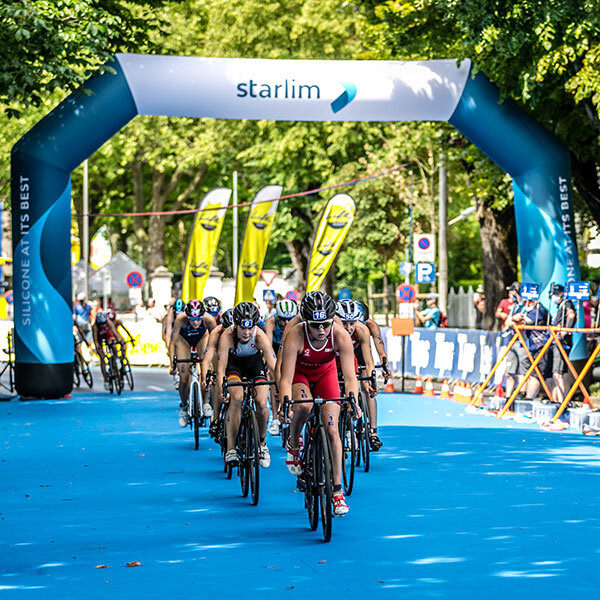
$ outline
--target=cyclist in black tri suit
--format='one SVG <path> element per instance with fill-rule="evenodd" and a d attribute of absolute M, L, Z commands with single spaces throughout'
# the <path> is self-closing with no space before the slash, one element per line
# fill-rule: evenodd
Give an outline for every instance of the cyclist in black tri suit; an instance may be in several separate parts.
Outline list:
<path fill-rule="evenodd" d="M 221 303 L 217 298 L 213 296 L 208 296 L 203 301 L 206 311 L 215 319 L 218 326 L 221 322 Z"/>
<path fill-rule="evenodd" d="M 233 317 L 234 325 L 223 331 L 219 342 L 217 358 L 217 396 L 223 401 L 222 381 L 226 375 L 228 381 L 253 380 L 268 380 L 264 361 L 266 360 L 271 375 L 274 375 L 276 359 L 273 349 L 265 333 L 257 326 L 260 316 L 258 309 L 251 302 L 241 302 L 234 309 Z M 235 445 L 240 424 L 243 395 L 242 387 L 232 387 L 229 392 L 230 400 L 226 420 L 227 440 L 228 444 L 225 460 L 226 464 L 233 466 L 237 465 L 239 461 Z M 255 387 L 256 413 L 260 435 L 259 458 L 259 465 L 267 468 L 270 464 L 269 450 L 265 441 L 269 412 L 267 404 L 268 396 L 268 386 Z"/>
<path fill-rule="evenodd" d="M 199 355 L 203 354 L 208 338 L 208 333 L 216 327 L 216 323 L 213 317 L 205 312 L 204 304 L 200 301 L 195 299 L 187 303 L 183 312 L 176 317 L 169 346 L 169 354 L 171 358 L 171 373 L 175 374 L 174 357 L 183 360 L 189 360 L 193 351 Z M 183 363 L 178 364 L 180 380 L 179 385 L 180 407 L 179 422 L 182 427 L 188 426 L 188 400 L 191 370 L 191 363 Z M 203 411 L 206 416 L 212 416 L 210 404 L 203 405 Z"/>

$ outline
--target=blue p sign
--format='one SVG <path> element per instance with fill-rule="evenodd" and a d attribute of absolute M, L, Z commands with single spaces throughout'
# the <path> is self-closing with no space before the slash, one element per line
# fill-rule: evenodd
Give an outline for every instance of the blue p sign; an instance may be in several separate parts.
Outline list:
<path fill-rule="evenodd" d="M 435 282 L 435 264 L 433 263 L 423 262 L 425 263 L 417 263 L 415 267 L 415 282 L 418 284 L 430 284 Z"/>

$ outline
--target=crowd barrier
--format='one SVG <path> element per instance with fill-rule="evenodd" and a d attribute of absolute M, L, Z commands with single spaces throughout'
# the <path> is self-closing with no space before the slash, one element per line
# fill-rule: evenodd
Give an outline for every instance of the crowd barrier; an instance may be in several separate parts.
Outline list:
<path fill-rule="evenodd" d="M 406 337 L 406 355 L 404 369 L 406 375 L 436 378 L 442 380 L 446 378 L 478 383 L 482 382 L 487 378 L 504 348 L 510 342 L 510 338 L 500 333 L 475 330 L 451 329 L 433 329 L 415 328 L 414 333 Z M 402 336 L 393 336 L 390 327 L 381 327 L 391 369 L 402 372 L 402 362 L 403 340 Z M 505 372 L 504 364 L 494 372 L 490 385 L 496 385 L 502 382 Z"/>

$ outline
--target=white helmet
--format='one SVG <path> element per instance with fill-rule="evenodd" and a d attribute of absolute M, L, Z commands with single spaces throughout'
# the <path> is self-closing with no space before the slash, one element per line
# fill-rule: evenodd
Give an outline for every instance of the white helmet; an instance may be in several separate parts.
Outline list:
<path fill-rule="evenodd" d="M 277 319 L 278 318 L 289 320 L 293 318 L 297 315 L 299 311 L 298 306 L 293 300 L 287 299 L 282 299 L 277 302 L 275 307 Z"/>

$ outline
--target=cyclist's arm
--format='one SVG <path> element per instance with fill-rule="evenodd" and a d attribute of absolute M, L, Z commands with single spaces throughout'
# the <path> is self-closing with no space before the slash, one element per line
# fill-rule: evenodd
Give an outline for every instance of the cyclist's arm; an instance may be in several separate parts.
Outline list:
<path fill-rule="evenodd" d="M 229 355 L 229 351 L 233 348 L 233 339 L 231 330 L 225 330 L 221 336 L 218 344 L 217 359 L 217 379 L 216 383 L 217 397 L 222 399 L 223 395 L 222 384 L 223 379 L 225 376 Z"/>
<path fill-rule="evenodd" d="M 385 357 L 387 362 L 387 355 L 381 332 L 379 325 L 372 319 L 368 319 L 365 325 L 366 325 L 374 341 L 375 347 L 381 361 L 382 363 Z"/>
<path fill-rule="evenodd" d="M 171 364 L 171 372 L 174 368 L 173 363 L 173 359 L 175 352 L 176 341 L 179 335 L 182 326 L 185 319 L 185 314 L 183 313 L 178 315 L 176 319 L 171 333 L 171 337 L 169 341 L 168 351 Z"/>
<path fill-rule="evenodd" d="M 357 336 L 361 349 L 365 363 L 366 373 L 369 376 L 374 369 L 374 363 L 372 355 L 370 342 L 371 338 L 370 330 L 361 323 L 357 323 Z"/>
<path fill-rule="evenodd" d="M 286 396 L 292 401 L 292 385 L 296 364 L 297 357 L 302 348 L 303 333 L 302 326 L 297 324 L 291 328 L 288 324 L 285 331 L 290 330 L 284 346 L 280 350 L 280 376 L 278 384 L 281 399 Z"/>
<path fill-rule="evenodd" d="M 265 324 L 265 328 L 264 331 L 267 337 L 270 344 L 274 343 L 273 342 L 273 337 L 275 326 L 275 316 L 270 316 L 267 320 Z"/>
<path fill-rule="evenodd" d="M 120 321 L 120 320 L 116 322 L 117 328 L 122 328 L 127 334 L 133 346 L 134 344 L 135 346 L 135 339 L 130 332 L 125 326 L 122 321 Z"/>
<path fill-rule="evenodd" d="M 207 346 L 201 364 L 201 377 L 203 382 L 205 382 L 208 371 L 212 366 L 215 353 L 217 349 L 222 332 L 217 328 L 211 332 L 209 336 Z"/>
<path fill-rule="evenodd" d="M 208 330 L 210 333 L 214 330 L 217 325 L 216 319 L 211 315 L 207 313 L 205 313 L 203 317 L 203 321 L 205 326 Z"/>
<path fill-rule="evenodd" d="M 110 331 L 112 332 L 116 339 L 118 343 L 123 344 L 124 344 L 124 341 L 122 337 L 118 331 L 116 326 L 115 325 L 112 321 L 108 320 L 108 323 Z"/>
<path fill-rule="evenodd" d="M 355 398 L 358 398 L 358 382 L 354 368 L 354 352 L 351 340 L 344 329 L 334 324 L 334 344 L 335 350 L 339 353 L 340 361 L 346 392 L 348 393 L 352 392 Z"/>
<path fill-rule="evenodd" d="M 98 334 L 98 330 L 96 324 L 92 325 L 92 330 L 94 345 L 96 349 L 96 352 L 102 352 L 102 350 L 100 340 Z"/>
<path fill-rule="evenodd" d="M 275 381 L 276 373 L 276 356 L 271 343 L 265 333 L 262 330 L 256 329 L 256 346 L 263 352 L 263 356 L 271 374 L 271 378 Z"/>

